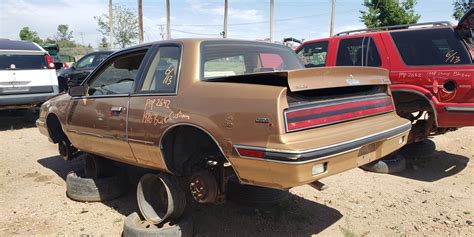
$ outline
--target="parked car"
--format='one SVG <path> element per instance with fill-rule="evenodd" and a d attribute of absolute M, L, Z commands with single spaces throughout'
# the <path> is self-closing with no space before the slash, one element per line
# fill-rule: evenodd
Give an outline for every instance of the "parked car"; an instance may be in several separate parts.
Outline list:
<path fill-rule="evenodd" d="M 11 40 L 5 39 L 0 39 L 0 109 L 8 109 L 31 108 L 41 104 L 51 97 L 58 94 L 58 84 L 52 57 L 43 49 L 38 45 L 32 42 Z"/>
<path fill-rule="evenodd" d="M 81 58 L 75 63 L 68 68 L 61 70 L 58 75 L 58 79 L 60 83 L 61 90 L 67 90 L 69 84 L 74 85 L 79 85 L 89 74 L 93 70 L 106 58 L 114 51 L 96 51 L 98 52 L 93 52 L 86 55 Z"/>
<path fill-rule="evenodd" d="M 189 177 L 188 190 L 197 202 L 214 202 L 225 193 L 227 183 L 234 175 L 241 183 L 278 189 L 284 189 L 315 182 L 322 178 L 360 166 L 388 155 L 405 144 L 412 123 L 399 117 L 395 112 L 389 87 L 388 71 L 377 68 L 353 67 L 305 69 L 297 55 L 288 47 L 271 43 L 230 40 L 180 39 L 140 45 L 114 53 L 95 69 L 82 85 L 71 87 L 68 94 L 60 95 L 43 104 L 37 124 L 40 132 L 59 145 L 60 155 L 69 160 L 77 150 L 116 161 L 153 169 L 176 176 Z M 150 214 L 140 201 L 154 195 L 153 185 L 160 182 L 155 179 L 151 184 L 140 186 L 139 204 L 145 217 Z M 170 187 L 168 197 L 176 197 L 179 187 Z M 180 205 L 181 199 L 167 205 Z M 171 211 L 181 209 L 175 206 Z"/>
<path fill-rule="evenodd" d="M 472 22 L 461 27 L 462 23 L 457 27 L 448 22 L 437 22 L 433 23 L 385 27 L 376 29 L 360 30 L 339 33 L 334 37 L 330 38 L 306 41 L 295 51 L 308 62 L 308 67 L 359 66 L 381 67 L 390 71 L 391 88 L 395 103 L 396 109 L 399 115 L 412 121 L 413 125 L 410 135 L 409 143 L 420 141 L 429 136 L 438 135 L 466 126 L 474 126 L 474 67 L 470 53 L 467 38 L 472 39 Z M 465 20 L 473 20 L 472 9 Z M 458 34 L 462 28 L 466 33 Z"/>
<path fill-rule="evenodd" d="M 70 55 L 64 54 L 60 54 L 60 58 L 63 63 L 63 68 L 66 69 L 73 65 L 76 61 L 74 57 Z"/>
<path fill-rule="evenodd" d="M 52 58 L 55 66 L 55 69 L 60 69 L 64 67 L 64 64 L 60 56 L 60 50 L 58 45 L 56 44 L 46 44 L 40 46 L 47 51 Z"/>

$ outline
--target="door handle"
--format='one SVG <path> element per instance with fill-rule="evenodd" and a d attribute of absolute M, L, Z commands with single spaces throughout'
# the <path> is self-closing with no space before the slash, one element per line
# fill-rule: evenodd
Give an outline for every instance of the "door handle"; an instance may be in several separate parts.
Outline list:
<path fill-rule="evenodd" d="M 114 112 L 121 112 L 126 108 L 122 107 L 111 107 L 111 111 Z"/>

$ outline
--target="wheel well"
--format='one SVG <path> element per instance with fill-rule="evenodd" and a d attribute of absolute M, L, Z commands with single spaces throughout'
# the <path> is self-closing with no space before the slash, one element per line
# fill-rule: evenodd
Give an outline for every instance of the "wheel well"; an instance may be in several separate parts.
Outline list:
<path fill-rule="evenodd" d="M 165 133 L 161 141 L 161 147 L 165 162 L 168 168 L 177 175 L 189 175 L 192 173 L 192 169 L 197 166 L 203 164 L 210 155 L 215 157 L 218 156 L 221 161 L 226 160 L 215 140 L 206 132 L 199 128 L 189 125 L 181 125 L 172 128 Z"/>
<path fill-rule="evenodd" d="M 48 129 L 49 134 L 54 143 L 58 143 L 59 141 L 65 137 L 61 124 L 58 117 L 57 116 L 53 114 L 49 114 L 46 120 L 46 124 Z"/>
<path fill-rule="evenodd" d="M 430 103 L 427 98 L 422 95 L 410 92 L 398 91 L 393 91 L 393 97 L 398 115 L 405 118 L 414 112 L 421 111 L 427 111 L 430 115 L 435 116 L 434 109 Z"/>

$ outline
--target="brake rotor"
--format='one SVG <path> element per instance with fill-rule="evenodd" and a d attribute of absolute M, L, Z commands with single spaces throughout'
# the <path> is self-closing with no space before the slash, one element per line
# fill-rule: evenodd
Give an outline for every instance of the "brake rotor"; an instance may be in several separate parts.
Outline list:
<path fill-rule="evenodd" d="M 217 200 L 218 192 L 218 185 L 216 179 L 212 174 L 212 173 L 206 170 L 201 170 L 191 176 L 190 183 L 190 191 L 193 198 L 199 203 L 213 203 Z"/>

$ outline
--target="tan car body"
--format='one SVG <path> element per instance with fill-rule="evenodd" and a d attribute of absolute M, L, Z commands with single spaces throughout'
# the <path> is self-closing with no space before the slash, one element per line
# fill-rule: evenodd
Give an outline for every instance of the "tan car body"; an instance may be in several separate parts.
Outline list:
<path fill-rule="evenodd" d="M 285 127 L 284 111 L 289 107 L 286 97 L 287 90 L 297 91 L 301 90 L 334 87 L 348 87 L 348 78 L 355 79 L 359 85 L 388 84 L 388 72 L 382 69 L 370 68 L 323 68 L 305 69 L 272 73 L 282 75 L 288 78 L 288 87 L 220 82 L 204 82 L 200 80 L 200 45 L 202 40 L 185 39 L 172 41 L 163 41 L 163 44 L 173 44 L 180 45 L 182 52 L 180 67 L 178 71 L 178 87 L 176 95 L 138 94 L 111 97 L 106 99 L 86 96 L 82 97 L 72 97 L 66 93 L 50 100 L 43 105 L 37 124 L 41 132 L 53 140 L 48 118 L 55 115 L 60 122 L 63 131 L 74 146 L 82 151 L 102 156 L 117 161 L 171 173 L 162 151 L 162 139 L 169 131 L 178 126 L 194 126 L 212 138 L 234 170 L 241 182 L 261 186 L 276 188 L 288 188 L 305 184 L 354 168 L 383 157 L 398 149 L 405 144 L 410 125 L 408 121 L 397 116 L 394 111 L 351 121 L 294 132 L 286 132 Z M 238 156 L 237 147 L 249 147 L 267 152 L 281 152 L 289 156 L 288 161 L 281 161 Z M 297 156 L 291 158 L 291 154 L 315 152 L 359 141 L 363 142 L 355 147 L 330 155 L 299 162 Z M 312 167 L 318 164 L 325 164 L 325 171 L 316 175 L 312 175 Z M 110 114 L 110 110 L 119 107 L 123 110 L 118 114 Z M 267 123 L 255 122 L 260 118 L 266 118 Z"/>

